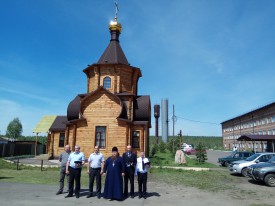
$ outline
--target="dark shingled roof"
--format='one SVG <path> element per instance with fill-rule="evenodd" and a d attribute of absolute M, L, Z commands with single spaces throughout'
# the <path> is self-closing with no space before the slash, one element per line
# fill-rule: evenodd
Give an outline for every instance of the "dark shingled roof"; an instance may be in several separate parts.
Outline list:
<path fill-rule="evenodd" d="M 49 131 L 53 132 L 60 131 L 61 131 L 61 132 L 66 130 L 66 126 L 67 118 L 66 116 L 57 116 L 53 123 L 49 129 Z"/>
<path fill-rule="evenodd" d="M 80 109 L 80 102 L 83 97 L 85 97 L 85 94 L 80 94 L 76 96 L 69 104 L 67 108 L 67 120 L 69 121 L 77 119 L 79 119 Z"/>
<path fill-rule="evenodd" d="M 275 140 L 275 135 L 251 135 L 247 134 L 249 135 L 243 135 L 236 140 L 239 141 L 264 141 L 271 140 Z"/>
<path fill-rule="evenodd" d="M 151 126 L 151 109 L 150 96 L 144 95 L 146 96 L 140 96 L 134 97 L 134 116 L 133 121 L 138 121 L 142 122 L 147 121 Z M 67 113 L 67 117 L 68 121 L 71 121 L 79 119 L 80 107 L 81 99 L 82 99 L 89 94 L 85 94 L 87 95 L 78 95 L 72 100 L 68 106 Z M 124 120 L 128 120 L 127 113 L 127 106 L 126 106 L 124 101 L 122 99 L 122 109 L 121 113 L 118 118 Z M 120 95 L 115 95 L 120 98 Z M 121 96 L 122 98 L 125 94 Z M 130 92 L 129 94 L 126 95 L 130 95 Z M 105 88 L 100 88 L 103 89 Z"/>
<path fill-rule="evenodd" d="M 111 39 L 109 44 L 100 58 L 97 63 L 100 64 L 124 64 L 129 65 L 129 64 L 125 55 L 119 43 L 119 31 L 111 31 Z"/>
<path fill-rule="evenodd" d="M 134 100 L 134 121 L 147 121 L 151 122 L 151 109 L 150 96 L 146 95 L 142 96 L 137 96 Z"/>

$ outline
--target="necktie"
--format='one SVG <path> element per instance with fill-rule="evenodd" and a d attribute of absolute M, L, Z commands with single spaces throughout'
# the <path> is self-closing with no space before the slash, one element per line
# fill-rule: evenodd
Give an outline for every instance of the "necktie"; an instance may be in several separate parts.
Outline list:
<path fill-rule="evenodd" d="M 145 169 L 144 159 L 142 157 L 142 166 L 143 172 Z"/>

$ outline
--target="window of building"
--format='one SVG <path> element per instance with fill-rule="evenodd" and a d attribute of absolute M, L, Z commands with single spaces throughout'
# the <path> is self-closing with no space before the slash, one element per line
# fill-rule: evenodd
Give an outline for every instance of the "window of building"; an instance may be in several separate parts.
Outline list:
<path fill-rule="evenodd" d="M 264 132 L 261 134 L 266 135 L 266 131 L 262 131 Z"/>
<path fill-rule="evenodd" d="M 275 121 L 275 116 L 273 116 L 272 119 L 272 123 L 274 123 Z"/>
<path fill-rule="evenodd" d="M 268 130 L 268 135 L 272 135 L 272 130 Z"/>
<path fill-rule="evenodd" d="M 103 87 L 107 89 L 110 89 L 111 87 L 111 78 L 109 77 L 105 77 L 103 80 Z"/>
<path fill-rule="evenodd" d="M 65 145 L 65 133 L 60 133 L 59 138 L 59 147 L 64 147 Z"/>
<path fill-rule="evenodd" d="M 140 140 L 139 142 L 140 138 L 140 131 L 133 131 L 132 134 L 132 147 L 135 148 L 140 148 Z"/>
<path fill-rule="evenodd" d="M 98 146 L 100 147 L 98 148 L 106 148 L 106 126 L 96 126 L 95 141 L 95 145 Z"/>
<path fill-rule="evenodd" d="M 267 118 L 266 121 L 267 119 L 267 124 L 271 123 L 271 118 Z"/>
<path fill-rule="evenodd" d="M 261 131 L 259 131 L 258 134 L 261 135 L 264 133 Z"/>
<path fill-rule="evenodd" d="M 273 129 L 273 135 L 275 135 L 275 129 Z"/>
<path fill-rule="evenodd" d="M 266 120 L 264 119 L 262 119 L 262 124 L 263 126 L 266 122 Z"/>

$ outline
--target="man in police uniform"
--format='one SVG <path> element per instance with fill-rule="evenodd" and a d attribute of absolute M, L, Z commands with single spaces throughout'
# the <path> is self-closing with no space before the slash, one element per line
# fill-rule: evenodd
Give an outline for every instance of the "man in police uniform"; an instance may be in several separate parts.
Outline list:
<path fill-rule="evenodd" d="M 89 198 L 93 196 L 93 188 L 94 180 L 96 177 L 96 190 L 97 198 L 100 199 L 101 195 L 101 175 L 103 174 L 104 164 L 104 155 L 99 152 L 99 148 L 100 147 L 96 146 L 94 148 L 94 153 L 93 153 L 89 156 L 87 168 L 87 172 L 89 175 L 89 193 L 87 196 L 87 198 Z"/>
<path fill-rule="evenodd" d="M 125 153 L 124 152 L 122 157 L 125 165 L 125 169 L 124 184 L 124 198 L 127 198 L 128 196 L 128 180 L 130 180 L 130 194 L 131 198 L 134 198 L 134 176 L 135 168 L 137 161 L 137 156 L 136 154 L 132 152 L 132 148 L 129 144 L 127 147 L 127 151 Z"/>
<path fill-rule="evenodd" d="M 80 152 L 80 147 L 76 145 L 75 147 L 75 151 L 71 153 L 68 159 L 66 167 L 66 174 L 69 174 L 69 192 L 67 196 L 64 197 L 66 198 L 71 197 L 73 196 L 73 192 L 74 180 L 75 182 L 75 194 L 76 198 L 79 198 L 80 186 L 80 181 L 82 165 L 86 164 L 85 163 L 85 158 L 84 153 Z"/>

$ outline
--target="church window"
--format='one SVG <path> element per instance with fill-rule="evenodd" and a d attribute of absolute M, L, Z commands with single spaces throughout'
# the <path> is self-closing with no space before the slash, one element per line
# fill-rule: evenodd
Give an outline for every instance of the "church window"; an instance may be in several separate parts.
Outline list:
<path fill-rule="evenodd" d="M 95 145 L 102 149 L 103 147 L 103 150 L 106 146 L 106 126 L 96 126 L 95 142 Z"/>
<path fill-rule="evenodd" d="M 139 139 L 140 135 L 140 131 L 133 131 L 132 136 L 132 148 L 139 148 L 140 146 L 140 137 Z"/>
<path fill-rule="evenodd" d="M 110 89 L 111 87 L 111 78 L 109 77 L 105 77 L 103 80 L 103 87 L 106 89 Z"/>
<path fill-rule="evenodd" d="M 64 147 L 65 145 L 65 133 L 60 133 L 59 138 L 59 147 Z"/>

